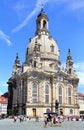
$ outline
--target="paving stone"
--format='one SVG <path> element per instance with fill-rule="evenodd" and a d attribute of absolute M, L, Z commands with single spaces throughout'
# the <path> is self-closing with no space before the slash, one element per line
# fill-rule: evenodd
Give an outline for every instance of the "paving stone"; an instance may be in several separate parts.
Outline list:
<path fill-rule="evenodd" d="M 12 119 L 4 119 L 0 120 L 0 130 L 46 130 L 44 129 L 53 130 L 59 130 L 57 129 L 62 130 L 84 130 L 84 121 L 64 121 L 61 126 L 57 126 L 55 127 L 53 126 L 54 127 L 49 126 L 46 128 L 45 129 L 43 120 L 41 120 L 38 122 L 37 122 L 34 120 L 32 120 L 24 121 L 20 123 L 20 121 L 18 121 L 14 123 L 14 120 Z"/>

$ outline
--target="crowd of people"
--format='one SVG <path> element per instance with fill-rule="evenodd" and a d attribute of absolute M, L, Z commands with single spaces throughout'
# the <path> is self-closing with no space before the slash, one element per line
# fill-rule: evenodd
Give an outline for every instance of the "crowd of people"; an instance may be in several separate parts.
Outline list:
<path fill-rule="evenodd" d="M 72 119 L 74 119 L 74 116 L 69 117 L 71 116 L 65 116 L 67 117 L 61 116 L 63 115 L 58 116 L 54 114 L 46 114 L 48 115 L 44 116 L 44 121 L 43 119 L 44 123 L 44 127 L 48 127 L 49 126 L 53 127 L 54 125 L 54 127 L 57 126 L 61 126 L 62 125 L 62 121 L 63 123 L 65 118 L 68 122 L 70 120 L 73 121 L 71 120 L 75 121 Z M 14 116 L 14 122 L 20 121 L 18 122 L 21 122 L 26 121 L 32 119 L 34 119 L 25 115 L 20 115 L 18 116 Z M 80 119 L 83 121 L 84 120 L 81 116 L 81 118 L 75 117 L 77 120 L 76 120 L 77 122 L 79 118 Z M 35 117 L 35 121 L 38 121 L 40 120 L 36 120 L 38 119 Z M 73 117 L 73 118 L 72 118 L 72 117 Z"/>
<path fill-rule="evenodd" d="M 26 116 L 22 115 L 16 116 L 15 114 L 14 118 L 14 122 L 18 121 L 21 122 L 25 121 L 29 118 Z"/>
<path fill-rule="evenodd" d="M 44 127 L 53 126 L 61 126 L 63 121 L 63 116 L 58 116 L 47 114 L 49 115 L 45 116 L 44 121 Z"/>

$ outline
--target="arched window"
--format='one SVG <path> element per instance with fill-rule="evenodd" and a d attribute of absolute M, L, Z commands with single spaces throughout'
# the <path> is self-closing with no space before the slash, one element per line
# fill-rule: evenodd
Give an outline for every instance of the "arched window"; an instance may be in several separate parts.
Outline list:
<path fill-rule="evenodd" d="M 40 27 L 40 20 L 37 25 L 38 30 Z"/>
<path fill-rule="evenodd" d="M 34 67 L 36 67 L 36 61 L 34 61 Z"/>
<path fill-rule="evenodd" d="M 39 53 L 40 52 L 41 46 L 39 43 L 38 48 Z"/>
<path fill-rule="evenodd" d="M 45 20 L 44 22 L 43 20 L 43 28 L 46 28 L 46 24 L 47 25 Z"/>
<path fill-rule="evenodd" d="M 68 91 L 68 103 L 70 106 L 71 102 L 71 88 L 69 86 Z"/>
<path fill-rule="evenodd" d="M 58 88 L 58 93 L 59 99 L 59 103 L 62 104 L 62 87 L 60 85 Z"/>
<path fill-rule="evenodd" d="M 71 74 L 71 69 L 69 69 L 69 74 Z"/>
<path fill-rule="evenodd" d="M 55 64 L 54 68 L 57 72 L 58 70 L 58 66 L 59 65 Z"/>
<path fill-rule="evenodd" d="M 73 114 L 73 110 L 71 108 L 70 110 L 70 114 Z"/>
<path fill-rule="evenodd" d="M 37 102 L 37 84 L 34 83 L 32 86 L 32 102 L 35 103 Z"/>
<path fill-rule="evenodd" d="M 49 86 L 47 84 L 45 87 L 45 103 L 48 104 L 49 102 Z"/>

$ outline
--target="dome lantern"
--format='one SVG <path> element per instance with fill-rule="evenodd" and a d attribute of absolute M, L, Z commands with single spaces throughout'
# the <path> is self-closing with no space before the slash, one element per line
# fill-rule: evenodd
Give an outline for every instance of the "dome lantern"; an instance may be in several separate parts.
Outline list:
<path fill-rule="evenodd" d="M 48 24 L 49 19 L 48 18 L 43 9 L 44 8 L 42 8 L 38 16 L 37 15 L 36 26 L 36 35 L 40 34 L 44 34 L 49 35 Z"/>

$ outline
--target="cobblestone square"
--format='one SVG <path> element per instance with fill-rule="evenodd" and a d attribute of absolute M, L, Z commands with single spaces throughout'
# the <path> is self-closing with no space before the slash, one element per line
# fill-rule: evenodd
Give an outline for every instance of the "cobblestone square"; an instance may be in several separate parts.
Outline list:
<path fill-rule="evenodd" d="M 49 126 L 46 128 L 45 129 L 44 124 L 43 120 L 41 120 L 38 122 L 37 122 L 34 120 L 30 120 L 21 122 L 21 123 L 18 121 L 14 123 L 13 119 L 2 119 L 4 120 L 0 120 L 0 130 L 41 130 L 46 129 L 51 130 L 59 130 L 57 129 L 62 130 L 84 130 L 84 121 L 64 121 L 62 124 L 62 126 L 51 127 Z"/>

